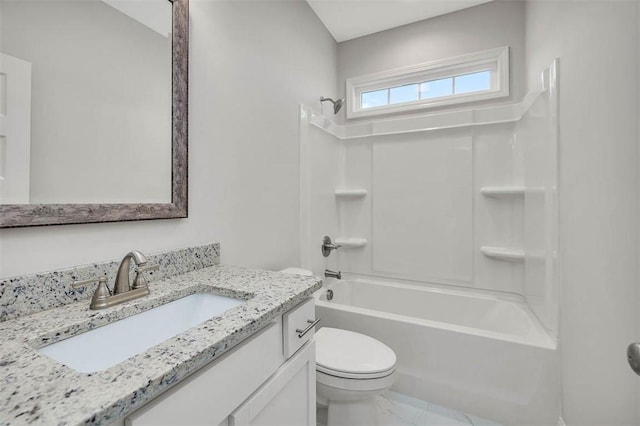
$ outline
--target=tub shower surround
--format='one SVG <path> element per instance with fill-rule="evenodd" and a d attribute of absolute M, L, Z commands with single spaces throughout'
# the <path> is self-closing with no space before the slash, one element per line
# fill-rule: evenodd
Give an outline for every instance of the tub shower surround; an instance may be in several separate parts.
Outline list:
<path fill-rule="evenodd" d="M 70 285 L 77 280 L 83 280 L 105 275 L 110 284 L 114 282 L 118 267 L 121 259 L 97 263 L 53 271 L 22 276 L 0 279 L 0 321 L 7 320 L 80 301 L 85 301 L 91 298 L 95 289 L 95 285 L 91 285 L 81 289 L 74 290 Z M 218 242 L 206 245 L 162 252 L 147 256 L 150 264 L 157 264 L 161 266 L 157 271 L 145 273 L 146 278 L 150 283 L 177 275 L 219 264 L 219 257 L 220 247 Z"/>
<path fill-rule="evenodd" d="M 0 425 L 26 424 L 51 425 L 108 424 L 127 415 L 176 383 L 204 366 L 311 295 L 321 286 L 321 279 L 315 278 L 228 266 L 213 266 L 151 282 L 149 296 L 101 311 L 90 311 L 85 301 L 30 315 L 28 321 L 18 318 L 0 323 Z M 196 292 L 208 292 L 248 300 L 243 304 L 236 307 L 117 365 L 106 370 L 90 374 L 79 373 L 38 353 L 38 348 Z"/>
<path fill-rule="evenodd" d="M 480 105 L 462 109 L 340 125 L 302 105 L 300 119 L 301 230 L 301 267 L 319 272 L 327 266 L 317 252 L 323 235 L 331 235 L 342 248 L 330 256 L 329 268 L 342 271 L 344 280 L 328 285 L 334 298 L 316 301 L 316 311 L 326 327 L 342 328 L 371 336 L 395 350 L 398 360 L 395 391 L 509 424 L 556 424 L 560 415 L 560 358 L 557 344 L 559 324 L 558 191 L 558 59 L 552 62 L 521 102 L 498 106 Z"/>

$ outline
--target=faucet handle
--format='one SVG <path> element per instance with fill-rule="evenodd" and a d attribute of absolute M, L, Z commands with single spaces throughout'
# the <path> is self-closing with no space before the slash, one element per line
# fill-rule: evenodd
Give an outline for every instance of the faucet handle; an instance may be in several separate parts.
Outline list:
<path fill-rule="evenodd" d="M 99 283 L 99 285 L 103 285 L 102 284 L 106 285 L 107 281 L 107 279 L 105 276 L 95 277 L 90 279 L 75 281 L 71 284 L 73 289 L 77 289 L 82 288 L 94 283 Z"/>
<path fill-rule="evenodd" d="M 332 250 L 336 250 L 342 247 L 341 246 L 340 244 L 334 244 L 330 236 L 325 236 L 323 239 L 323 243 L 321 247 L 323 256 L 328 257 L 331 253 Z"/>
<path fill-rule="evenodd" d="M 152 265 L 144 265 L 138 266 L 136 272 L 136 276 L 133 283 L 132 289 L 148 288 L 148 283 L 144 276 L 144 272 L 154 271 L 159 269 L 159 265 L 157 263 Z"/>
<path fill-rule="evenodd" d="M 107 279 L 105 276 L 102 276 L 80 281 L 74 281 L 71 286 L 75 289 L 81 288 L 96 282 L 99 283 L 92 297 L 90 305 L 90 309 L 100 309 L 108 306 L 107 300 L 111 295 L 111 291 L 107 285 Z"/>
<path fill-rule="evenodd" d="M 137 267 L 136 271 L 138 274 L 146 272 L 154 271 L 158 270 L 160 265 L 158 264 L 154 264 L 150 265 L 142 265 Z"/>

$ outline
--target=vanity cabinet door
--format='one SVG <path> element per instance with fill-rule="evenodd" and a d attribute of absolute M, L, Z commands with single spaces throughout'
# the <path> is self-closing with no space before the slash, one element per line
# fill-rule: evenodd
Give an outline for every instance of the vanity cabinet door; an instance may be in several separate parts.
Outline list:
<path fill-rule="evenodd" d="M 205 426 L 217 426 L 224 423 L 230 412 L 249 397 L 257 388 L 273 375 L 284 362 L 282 347 L 282 329 L 281 320 L 279 319 L 240 344 L 217 361 L 213 362 L 153 400 L 134 413 L 126 417 L 125 422 L 126 426 Z"/>
<path fill-rule="evenodd" d="M 229 426 L 316 426 L 316 403 L 315 341 L 311 340 L 291 358 L 265 383 L 229 416 Z"/>

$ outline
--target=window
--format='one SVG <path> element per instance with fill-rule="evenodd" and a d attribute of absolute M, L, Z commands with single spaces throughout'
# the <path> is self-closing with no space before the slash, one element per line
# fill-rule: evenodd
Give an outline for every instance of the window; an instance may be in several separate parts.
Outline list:
<path fill-rule="evenodd" d="M 349 98 L 347 117 L 353 118 L 422 109 L 433 107 L 509 96 L 508 46 L 485 51 L 390 71 L 353 78 L 347 80 L 347 94 Z"/>

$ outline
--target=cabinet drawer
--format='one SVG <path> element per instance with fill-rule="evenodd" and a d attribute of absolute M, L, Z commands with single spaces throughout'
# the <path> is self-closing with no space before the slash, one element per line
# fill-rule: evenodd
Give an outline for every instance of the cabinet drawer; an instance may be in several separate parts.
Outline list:
<path fill-rule="evenodd" d="M 314 299 L 310 298 L 283 315 L 283 332 L 284 354 L 286 360 L 291 356 L 308 341 L 312 339 L 315 329 L 312 325 L 315 320 L 315 308 Z"/>

